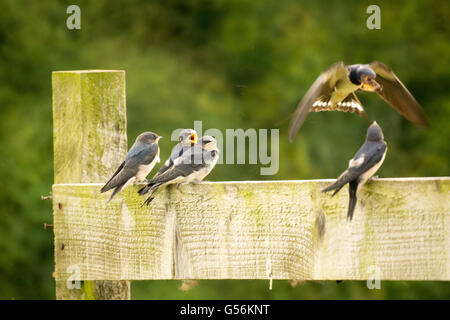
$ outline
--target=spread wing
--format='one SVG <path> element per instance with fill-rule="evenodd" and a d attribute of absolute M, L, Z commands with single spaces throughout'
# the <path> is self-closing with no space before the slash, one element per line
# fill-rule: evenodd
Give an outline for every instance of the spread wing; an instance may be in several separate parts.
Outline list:
<path fill-rule="evenodd" d="M 377 75 L 376 80 L 382 87 L 382 90 L 377 91 L 378 95 L 382 98 L 399 113 L 416 125 L 420 127 L 427 127 L 429 124 L 425 113 L 417 101 L 389 67 L 380 62 L 374 61 L 369 65 Z"/>
<path fill-rule="evenodd" d="M 297 107 L 290 125 L 289 134 L 289 140 L 292 142 L 297 132 L 301 126 L 314 103 L 319 97 L 331 95 L 337 81 L 342 78 L 346 77 L 346 68 L 343 62 L 338 62 L 332 66 L 318 77 L 304 96 Z"/>

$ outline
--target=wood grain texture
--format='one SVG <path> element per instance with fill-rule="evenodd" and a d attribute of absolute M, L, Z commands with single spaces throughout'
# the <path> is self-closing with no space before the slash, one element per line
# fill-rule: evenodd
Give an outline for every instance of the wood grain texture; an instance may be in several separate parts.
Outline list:
<path fill-rule="evenodd" d="M 362 280 L 374 277 L 376 269 L 383 280 L 450 280 L 450 177 L 439 178 L 395 179 L 380 179 L 367 184 L 361 192 L 352 222 L 346 222 L 348 191 L 347 186 L 333 198 L 319 191 L 333 180 L 246 182 L 206 182 L 195 185 L 182 185 L 179 189 L 169 187 L 161 191 L 149 207 L 140 207 L 144 198 L 137 195 L 138 186 L 130 186 L 108 204 L 108 194 L 99 194 L 101 184 L 62 184 L 53 186 L 55 241 L 58 248 L 64 243 L 64 249 L 56 252 L 56 279 L 63 280 L 70 276 L 66 271 L 69 266 L 78 266 L 82 280 L 207 279 L 267 279 L 270 270 L 273 279 Z"/>
<path fill-rule="evenodd" d="M 83 183 L 104 182 L 110 177 L 123 160 L 127 150 L 126 120 L 125 83 L 125 71 L 109 70 L 82 70 L 52 72 L 53 125 L 54 133 L 54 183 Z M 56 299 L 130 299 L 130 293 L 129 282 L 106 281 L 84 282 L 80 289 L 68 289 L 66 281 L 56 282 Z M 60 268 L 57 264 L 59 248 L 55 238 L 55 251 L 56 269 Z"/>
<path fill-rule="evenodd" d="M 84 183 L 103 182 L 112 175 L 116 168 L 122 162 L 127 150 L 126 120 L 125 83 L 125 71 L 110 71 L 93 70 L 89 71 L 61 71 L 52 73 L 53 124 L 54 136 L 54 183 Z"/>

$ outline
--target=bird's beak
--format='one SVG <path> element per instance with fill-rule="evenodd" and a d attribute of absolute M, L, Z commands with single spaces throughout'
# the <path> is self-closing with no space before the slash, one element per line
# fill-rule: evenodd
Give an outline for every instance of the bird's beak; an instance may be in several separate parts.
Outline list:
<path fill-rule="evenodd" d="M 192 134 L 189 136 L 189 140 L 191 143 L 193 145 L 197 143 L 197 134 L 193 133 L 195 134 Z"/>
<path fill-rule="evenodd" d="M 361 90 L 371 92 L 375 92 L 381 90 L 381 85 L 376 82 L 375 79 L 367 78 L 364 80 L 363 80 L 360 88 Z"/>
<path fill-rule="evenodd" d="M 156 140 L 157 141 L 158 141 L 162 138 L 164 138 L 162 136 L 158 136 Z"/>

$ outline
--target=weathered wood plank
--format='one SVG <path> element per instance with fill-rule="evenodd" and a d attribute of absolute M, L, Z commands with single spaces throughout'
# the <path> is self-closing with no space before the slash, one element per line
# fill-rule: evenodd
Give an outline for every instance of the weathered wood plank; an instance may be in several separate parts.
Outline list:
<path fill-rule="evenodd" d="M 86 71 L 61 71 L 52 73 L 53 122 L 54 134 L 54 183 L 89 183 L 106 181 L 123 159 L 127 150 L 126 120 L 125 83 L 125 71 L 97 70 Z M 84 282 L 81 289 L 68 289 L 66 283 L 57 281 L 56 288 L 56 299 L 130 299 L 129 282 L 120 282 L 104 281 L 89 283 Z M 55 238 L 55 255 L 56 269 L 60 268 L 57 264 L 60 251 Z M 55 225 L 55 233 L 59 232 L 59 225 Z"/>
<path fill-rule="evenodd" d="M 113 173 L 115 164 L 120 164 L 127 151 L 125 87 L 125 71 L 116 71 L 89 70 L 91 71 L 60 71 L 52 73 L 53 124 L 54 136 L 54 183 L 85 183 L 102 182 Z"/>
<path fill-rule="evenodd" d="M 382 179 L 370 183 L 362 190 L 353 221 L 349 223 L 346 219 L 348 196 L 346 187 L 333 198 L 319 191 L 332 180 L 245 182 L 207 182 L 196 185 L 183 185 L 178 189 L 170 187 L 160 193 L 150 207 L 140 207 L 143 199 L 136 194 L 137 186 L 131 186 L 109 203 L 105 202 L 109 195 L 99 193 L 100 184 L 62 184 L 53 186 L 55 236 L 56 246 L 65 245 L 57 256 L 56 279 L 63 280 L 70 275 L 66 271 L 69 266 L 79 266 L 81 280 L 202 279 L 268 279 L 267 265 L 271 266 L 273 279 L 347 279 L 362 280 L 373 276 L 377 267 L 381 279 L 398 280 L 450 280 L 450 178 Z M 325 219 L 323 237 L 319 241 L 318 215 Z"/>

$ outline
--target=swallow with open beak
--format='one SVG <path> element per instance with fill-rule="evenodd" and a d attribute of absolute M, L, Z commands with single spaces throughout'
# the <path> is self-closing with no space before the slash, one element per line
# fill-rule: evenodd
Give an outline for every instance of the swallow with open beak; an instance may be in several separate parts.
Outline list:
<path fill-rule="evenodd" d="M 154 198 L 154 193 L 161 187 L 170 184 L 189 183 L 193 182 L 196 183 L 201 181 L 209 174 L 216 164 L 219 157 L 219 151 L 217 147 L 216 140 L 211 136 L 204 136 L 199 140 L 198 144 L 183 153 L 181 157 L 175 159 L 173 166 L 163 173 L 149 181 L 147 185 L 138 191 L 139 195 L 143 195 L 149 192 L 151 192 L 148 198 L 144 201 L 143 205 L 149 205 Z"/>
<path fill-rule="evenodd" d="M 355 93 L 358 89 L 364 91 L 375 92 L 393 108 L 411 122 L 420 127 L 424 127 L 428 126 L 428 121 L 425 113 L 419 104 L 408 90 L 389 67 L 380 62 L 375 61 L 369 64 L 358 64 L 347 66 L 342 62 L 337 63 L 321 74 L 312 85 L 300 102 L 293 116 L 289 130 L 289 140 L 292 142 L 297 132 L 303 123 L 309 112 L 334 111 L 355 112 L 364 117 L 369 124 L 371 123 L 365 111 Z"/>
<path fill-rule="evenodd" d="M 146 181 L 146 177 L 154 167 L 156 163 L 160 161 L 159 155 L 160 151 L 158 143 L 159 139 L 163 138 L 152 132 L 144 132 L 137 137 L 135 142 L 128 152 L 124 160 L 107 183 L 106 183 L 101 190 L 101 194 L 111 189 L 114 189 L 108 201 L 111 201 L 116 194 L 129 184 L 136 181 Z"/>
<path fill-rule="evenodd" d="M 174 148 L 170 156 L 156 174 L 153 178 L 155 178 L 163 173 L 173 166 L 175 160 L 180 157 L 187 150 L 194 146 L 197 142 L 198 137 L 196 131 L 192 129 L 183 129 L 180 133 L 179 138 L 179 142 Z"/>
<path fill-rule="evenodd" d="M 349 183 L 349 203 L 347 217 L 350 222 L 352 219 L 356 204 L 358 194 L 362 187 L 375 173 L 380 167 L 384 161 L 387 150 L 387 146 L 381 129 L 377 123 L 373 122 L 368 128 L 365 142 L 355 155 L 349 162 L 349 168 L 340 175 L 335 183 L 322 190 L 322 192 L 326 192 L 334 190 L 333 197 L 345 184 Z"/>

